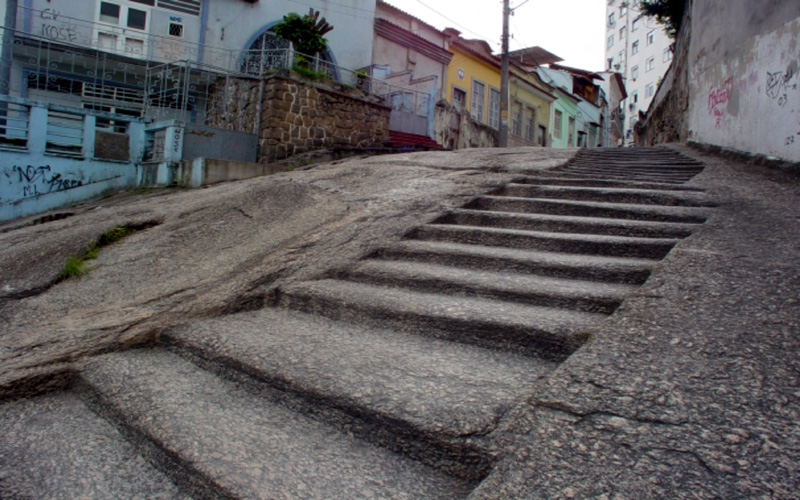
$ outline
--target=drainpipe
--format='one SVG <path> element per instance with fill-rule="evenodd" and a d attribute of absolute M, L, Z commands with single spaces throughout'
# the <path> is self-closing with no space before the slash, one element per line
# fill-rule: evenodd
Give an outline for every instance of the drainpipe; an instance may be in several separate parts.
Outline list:
<path fill-rule="evenodd" d="M 2 55 L 0 58 L 0 95 L 9 95 L 10 91 L 11 72 L 13 52 L 13 45 L 16 27 L 16 21 L 18 4 L 18 0 L 6 0 L 6 10 L 4 23 L 2 51 Z"/>

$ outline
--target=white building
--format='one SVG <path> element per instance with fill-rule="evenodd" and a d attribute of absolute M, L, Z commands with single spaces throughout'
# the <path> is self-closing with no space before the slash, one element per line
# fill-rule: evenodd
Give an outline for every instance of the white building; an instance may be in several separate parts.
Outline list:
<path fill-rule="evenodd" d="M 622 73 L 627 93 L 627 99 L 622 102 L 620 112 L 624 117 L 625 145 L 633 145 L 633 127 L 637 120 L 639 111 L 646 111 L 655 94 L 656 90 L 672 59 L 672 41 L 665 32 L 662 25 L 658 24 L 653 18 L 642 16 L 638 9 L 639 0 L 608 0 L 606 16 L 606 65 L 608 71 Z"/>

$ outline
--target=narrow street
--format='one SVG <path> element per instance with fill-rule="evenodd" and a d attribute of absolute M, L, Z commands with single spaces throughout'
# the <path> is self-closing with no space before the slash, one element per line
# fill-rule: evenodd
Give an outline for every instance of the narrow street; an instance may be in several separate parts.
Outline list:
<path fill-rule="evenodd" d="M 501 152 L 483 151 L 472 169 L 442 166 L 459 159 L 455 153 L 423 153 L 373 159 L 372 176 L 396 167 L 430 169 L 430 180 L 460 174 L 475 184 L 446 194 L 453 206 L 426 204 L 423 217 L 390 226 L 402 232 L 348 250 L 337 258 L 312 266 L 313 252 L 303 261 L 307 269 L 247 276 L 249 292 L 232 294 L 255 302 L 199 311 L 200 291 L 176 305 L 182 315 L 146 330 L 156 333 L 70 357 L 68 365 L 39 376 L 30 397 L 0 405 L 0 452 L 0 491 L 4 497 L 97 498 L 543 498 L 790 497 L 800 488 L 798 319 L 800 314 L 798 245 L 800 212 L 796 180 L 776 178 L 683 147 L 581 151 L 566 162 L 534 167 L 536 151 L 519 152 L 512 167 Z M 80 284 L 62 282 L 3 317 L 12 326 L 32 303 Z M 314 170 L 249 181 L 247 185 L 297 182 Z M 344 215 L 330 227 L 358 234 L 364 220 Z M 315 247 L 307 240 L 288 239 L 282 245 L 304 253 Z M 324 169 L 328 182 L 348 168 L 348 162 Z M 378 220 L 382 215 L 371 201 L 359 209 Z M 57 391 L 43 390 L 46 376 L 58 378 Z M 369 228 L 355 238 L 371 238 Z M 474 182 L 482 174 L 489 186 Z"/>

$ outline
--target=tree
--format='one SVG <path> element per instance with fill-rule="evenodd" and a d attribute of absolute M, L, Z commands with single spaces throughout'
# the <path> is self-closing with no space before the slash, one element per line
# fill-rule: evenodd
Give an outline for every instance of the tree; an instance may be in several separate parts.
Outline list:
<path fill-rule="evenodd" d="M 325 18 L 319 19 L 320 12 L 310 9 L 309 14 L 302 16 L 293 12 L 288 14 L 283 17 L 282 21 L 275 25 L 272 30 L 277 37 L 290 41 L 298 52 L 312 56 L 327 50 L 327 41 L 323 36 L 334 28 L 326 22 Z"/>
<path fill-rule="evenodd" d="M 665 26 L 665 30 L 670 37 L 674 39 L 680 30 L 686 4 L 686 0 L 642 0 L 640 4 L 640 10 L 643 15 L 651 17 L 655 17 L 657 21 Z"/>

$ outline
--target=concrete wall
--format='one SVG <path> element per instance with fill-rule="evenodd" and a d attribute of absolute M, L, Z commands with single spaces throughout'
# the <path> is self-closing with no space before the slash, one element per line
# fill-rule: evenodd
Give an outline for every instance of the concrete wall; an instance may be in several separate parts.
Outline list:
<path fill-rule="evenodd" d="M 471 118 L 469 113 L 459 110 L 442 99 L 435 107 L 435 123 L 434 140 L 445 148 L 456 149 L 498 147 L 498 131 L 485 124 L 479 123 Z"/>
<path fill-rule="evenodd" d="M 48 136 L 48 109 L 44 106 L 31 103 L 27 141 L 24 145 L 0 145 L 0 220 L 10 220 L 77 203 L 99 196 L 106 192 L 136 186 L 138 174 L 136 164 L 140 158 L 143 146 L 144 125 L 137 122 L 130 123 L 127 141 L 121 141 L 116 137 L 109 140 L 115 144 L 113 155 L 120 155 L 118 147 L 124 142 L 128 148 L 126 161 L 113 161 L 97 158 L 94 136 L 95 116 L 84 115 L 83 150 L 68 155 L 47 150 Z M 100 141 L 109 141 L 108 136 Z"/>
<path fill-rule="evenodd" d="M 258 136 L 254 134 L 191 124 L 186 124 L 183 146 L 183 160 L 192 160 L 198 158 L 207 158 L 222 159 L 237 162 L 257 162 Z"/>
<path fill-rule="evenodd" d="M 689 139 L 697 141 L 800 162 L 800 1 L 765 0 L 757 2 L 742 0 L 695 0 L 692 10 L 692 23 L 696 28 L 692 31 L 689 52 Z"/>

